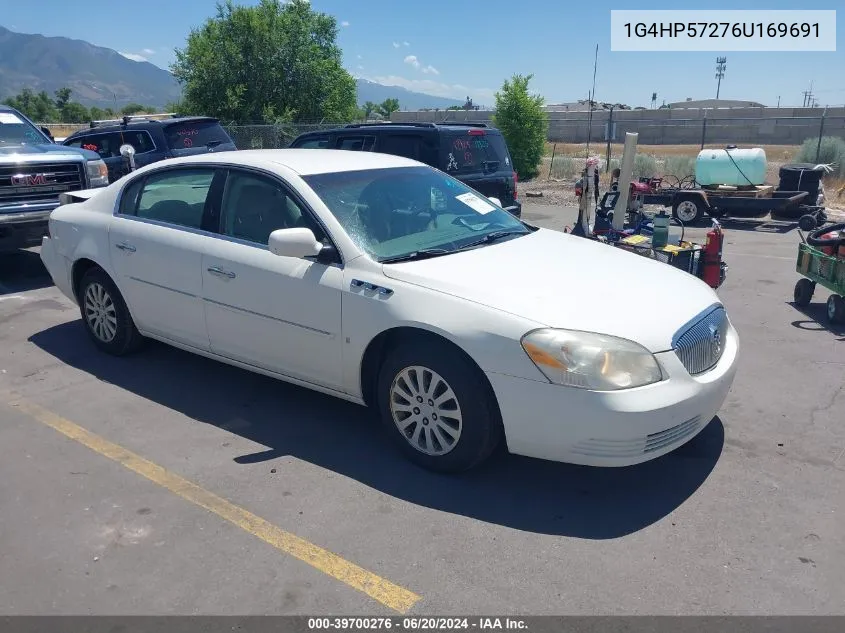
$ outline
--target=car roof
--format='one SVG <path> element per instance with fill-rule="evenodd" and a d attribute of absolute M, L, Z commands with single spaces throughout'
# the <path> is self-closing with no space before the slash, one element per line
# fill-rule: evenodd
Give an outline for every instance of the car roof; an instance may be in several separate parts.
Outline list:
<path fill-rule="evenodd" d="M 137 119 L 131 120 L 124 124 L 117 120 L 113 123 L 97 125 L 90 127 L 77 130 L 67 137 L 68 139 L 76 136 L 92 134 L 107 133 L 121 130 L 142 129 L 149 127 L 160 127 L 168 125 L 194 121 L 198 121 L 219 122 L 217 118 L 202 116 L 183 116 L 164 119 Z"/>
<path fill-rule="evenodd" d="M 287 167 L 301 176 L 372 169 L 408 167 L 426 167 L 423 163 L 399 156 L 370 152 L 357 152 L 342 150 L 310 149 L 256 149 L 219 152 L 194 155 L 157 162 L 150 165 L 161 167 L 163 163 L 175 165 L 180 164 L 234 164 L 252 167 L 271 169 L 276 165 Z"/>
<path fill-rule="evenodd" d="M 406 131 L 410 129 L 421 132 L 428 131 L 434 133 L 445 130 L 452 131 L 457 131 L 473 129 L 483 129 L 490 134 L 500 134 L 499 130 L 484 123 L 469 123 L 447 122 L 438 123 L 426 122 L 385 122 L 383 123 L 374 123 L 352 124 L 342 127 L 311 131 L 300 134 L 297 138 L 322 135 L 332 133 L 339 133 L 352 134 L 359 133 L 364 130 L 371 131 L 400 130 Z"/>

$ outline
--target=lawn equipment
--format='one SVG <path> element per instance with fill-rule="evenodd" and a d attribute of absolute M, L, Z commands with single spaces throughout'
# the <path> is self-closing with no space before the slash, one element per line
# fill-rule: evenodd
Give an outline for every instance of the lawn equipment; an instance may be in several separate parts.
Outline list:
<path fill-rule="evenodd" d="M 806 239 L 801 235 L 796 271 L 803 276 L 796 284 L 794 290 L 794 303 L 801 308 L 810 305 L 817 283 L 832 292 L 827 301 L 827 317 L 831 324 L 845 324 L 845 222 L 821 227 L 809 233 Z"/>

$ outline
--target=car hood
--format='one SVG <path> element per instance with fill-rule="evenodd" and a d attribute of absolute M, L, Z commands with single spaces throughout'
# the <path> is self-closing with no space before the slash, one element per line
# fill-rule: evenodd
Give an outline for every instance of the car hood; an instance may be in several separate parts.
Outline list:
<path fill-rule="evenodd" d="M 16 163 L 22 158 L 25 162 L 36 161 L 41 157 L 48 158 L 53 158 L 61 155 L 74 158 L 82 156 L 87 160 L 95 160 L 101 157 L 95 152 L 88 150 L 55 144 L 39 144 L 35 145 L 25 144 L 10 145 L 0 144 L 0 161 L 5 163 L 13 159 Z"/>
<path fill-rule="evenodd" d="M 636 341 L 653 352 L 669 350 L 676 332 L 705 309 L 720 302 L 714 290 L 692 275 L 667 264 L 584 238 L 541 228 L 533 234 L 450 255 L 423 260 L 383 265 L 387 277 L 463 298 L 476 303 L 526 318 L 545 326 L 604 333 Z"/>

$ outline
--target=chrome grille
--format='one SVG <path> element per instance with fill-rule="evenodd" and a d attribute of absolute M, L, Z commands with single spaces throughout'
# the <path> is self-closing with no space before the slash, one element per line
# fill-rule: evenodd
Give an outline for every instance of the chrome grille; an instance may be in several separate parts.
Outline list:
<path fill-rule="evenodd" d="M 728 327 L 727 315 L 724 307 L 718 305 L 710 308 L 699 315 L 677 333 L 672 346 L 676 354 L 690 375 L 696 375 L 707 371 L 715 366 L 721 358 L 725 345 L 725 338 Z"/>
<path fill-rule="evenodd" d="M 60 163 L 36 164 L 0 165 L 0 204 L 7 202 L 21 202 L 50 199 L 57 199 L 60 192 L 84 189 L 85 185 L 84 173 L 85 165 L 79 162 L 64 162 Z"/>

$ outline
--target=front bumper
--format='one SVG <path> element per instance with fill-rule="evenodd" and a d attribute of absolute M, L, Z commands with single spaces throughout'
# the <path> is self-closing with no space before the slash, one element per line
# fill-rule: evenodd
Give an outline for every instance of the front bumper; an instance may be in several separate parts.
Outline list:
<path fill-rule="evenodd" d="M 736 373 L 739 347 L 737 334 L 732 325 L 726 337 L 726 346 L 718 365 L 699 376 L 691 376 L 672 350 L 656 355 L 669 379 L 648 386 L 614 392 L 595 392 L 487 372 L 500 406 L 509 451 L 514 454 L 581 465 L 612 467 L 628 466 L 651 460 L 672 451 L 691 439 L 710 423 L 726 399 Z"/>
<path fill-rule="evenodd" d="M 48 222 L 51 211 L 58 206 L 58 201 L 54 204 L 42 204 L 34 209 L 18 210 L 12 211 L 0 208 L 0 252 L 8 252 L 23 248 L 28 248 L 40 244 L 42 237 L 48 233 Z"/>

